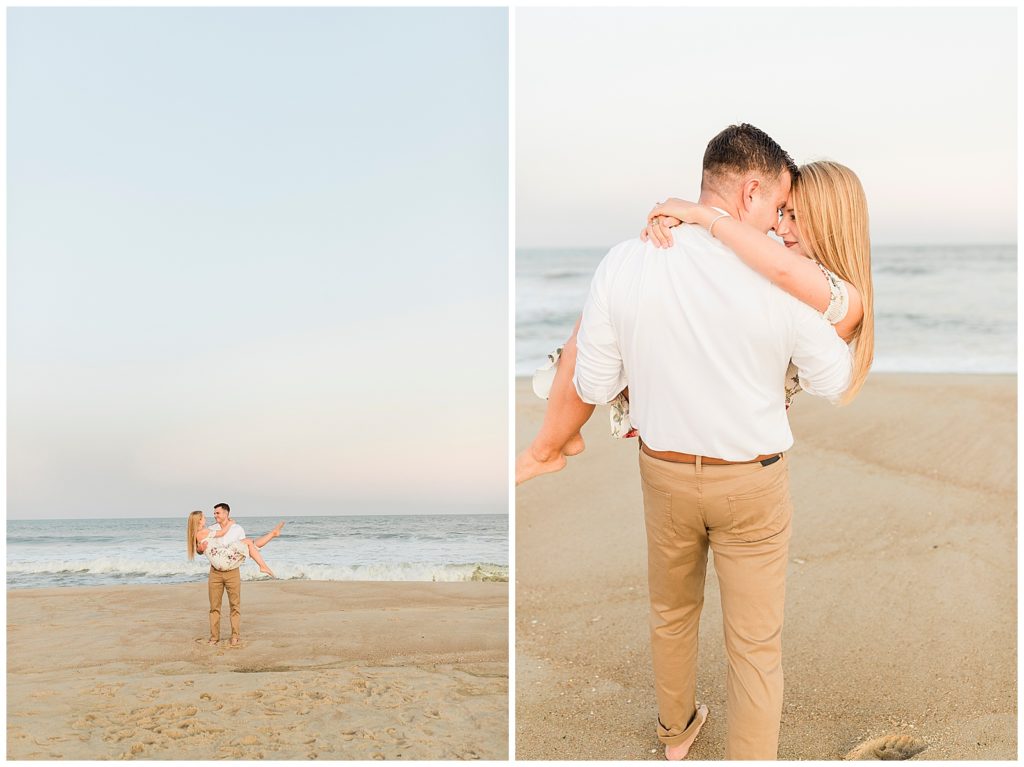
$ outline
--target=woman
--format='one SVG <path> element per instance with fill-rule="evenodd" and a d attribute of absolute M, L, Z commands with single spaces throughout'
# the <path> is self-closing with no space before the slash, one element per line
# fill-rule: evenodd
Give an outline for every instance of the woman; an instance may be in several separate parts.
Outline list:
<path fill-rule="evenodd" d="M 775 230 L 784 243 L 773 241 L 757 229 L 709 207 L 674 199 L 656 206 L 648 216 L 648 224 L 640 237 L 662 247 L 672 244 L 670 227 L 683 223 L 703 225 L 750 266 L 785 291 L 824 314 L 842 338 L 854 346 L 853 374 L 842 404 L 848 404 L 862 388 L 873 359 L 873 290 L 871 276 L 867 202 L 860 181 L 850 169 L 832 161 L 819 161 L 802 166 Z M 566 457 L 582 452 L 584 444 L 579 431 L 595 408 L 579 399 L 572 382 L 575 365 L 578 322 L 567 344 L 550 357 L 554 374 L 550 381 L 549 401 L 542 426 L 529 448 L 516 457 L 516 484 L 565 467 Z M 619 436 L 635 436 L 628 422 L 626 391 L 612 405 L 613 433 Z M 787 408 L 800 383 L 793 365 L 785 380 Z M 546 384 L 535 385 L 541 395 Z"/>
<path fill-rule="evenodd" d="M 281 522 L 268 533 L 255 540 L 245 538 L 229 543 L 222 543 L 217 540 L 224 536 L 234 522 L 229 519 L 227 526 L 213 533 L 207 526 L 204 512 L 198 510 L 190 513 L 187 526 L 187 549 L 189 562 L 193 560 L 199 544 L 205 540 L 209 542 L 204 552 L 215 570 L 229 571 L 238 567 L 244 561 L 246 553 L 258 564 L 260 571 L 274 578 L 275 576 L 258 551 L 274 538 L 280 535 L 285 522 Z"/>

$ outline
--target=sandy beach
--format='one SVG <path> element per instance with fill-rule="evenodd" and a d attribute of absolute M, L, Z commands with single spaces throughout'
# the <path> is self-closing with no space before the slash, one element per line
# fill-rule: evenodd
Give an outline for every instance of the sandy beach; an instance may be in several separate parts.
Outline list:
<path fill-rule="evenodd" d="M 220 646 L 209 647 L 206 581 L 182 585 L 8 590 L 7 758 L 12 759 L 506 759 L 508 754 L 508 588 L 506 583 L 399 583 L 280 581 L 243 583 L 241 648 L 229 649 L 226 598 Z"/>
<path fill-rule="evenodd" d="M 907 735 L 928 745 L 917 759 L 1013 760 L 1017 757 L 1016 664 L 1016 376 L 874 374 L 855 404 L 841 409 L 801 393 L 789 413 L 796 442 L 789 454 L 794 513 L 784 632 L 785 699 L 779 759 L 841 759 L 862 742 L 886 735 Z M 647 627 L 646 554 L 635 440 L 612 440 L 608 435 L 607 409 L 600 408 L 584 430 L 588 449 L 559 474 L 541 477 L 516 489 L 517 611 L 516 757 L 522 759 L 663 759 L 655 733 L 656 714 Z M 700 634 L 698 698 L 709 705 L 710 716 L 690 752 L 693 759 L 723 759 L 725 729 L 725 661 L 718 589 L 711 555 Z M 540 423 L 545 403 L 534 397 L 526 380 L 518 380 L 516 409 L 517 451 L 526 446 Z"/>

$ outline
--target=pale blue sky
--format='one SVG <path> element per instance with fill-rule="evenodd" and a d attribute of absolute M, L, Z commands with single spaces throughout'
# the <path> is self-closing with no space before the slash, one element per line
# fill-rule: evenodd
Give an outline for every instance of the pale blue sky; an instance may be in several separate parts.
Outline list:
<path fill-rule="evenodd" d="M 490 9 L 15 9 L 8 10 L 8 512 L 11 517 L 167 516 L 227 500 L 242 514 L 502 512 L 507 511 L 507 10 Z"/>
<path fill-rule="evenodd" d="M 699 192 L 701 160 L 708 139 L 731 123 L 750 122 L 769 133 L 799 162 L 828 158 L 847 164 L 861 177 L 869 200 L 873 239 L 879 244 L 1006 243 L 1016 242 L 1017 114 L 1017 25 L 1015 8 L 732 8 L 519 8 L 516 17 L 516 157 L 517 247 L 606 247 L 637 234 L 652 203 L 671 195 L 694 199 Z"/>

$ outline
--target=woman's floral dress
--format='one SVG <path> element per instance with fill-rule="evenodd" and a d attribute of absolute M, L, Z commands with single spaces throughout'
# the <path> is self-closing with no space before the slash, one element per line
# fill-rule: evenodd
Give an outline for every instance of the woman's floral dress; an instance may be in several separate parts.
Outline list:
<path fill-rule="evenodd" d="M 249 548 L 239 541 L 227 543 L 221 543 L 211 535 L 207 537 L 208 544 L 205 553 L 213 569 L 226 572 L 236 569 L 244 562 Z"/>
<path fill-rule="evenodd" d="M 828 281 L 830 290 L 830 302 L 823 316 L 830 324 L 835 325 L 846 317 L 849 307 L 849 297 L 847 285 L 842 279 L 818 262 L 815 262 Z M 796 366 L 791 362 L 788 368 L 785 381 L 786 403 L 787 411 L 791 404 L 793 396 L 801 390 L 798 372 Z"/>

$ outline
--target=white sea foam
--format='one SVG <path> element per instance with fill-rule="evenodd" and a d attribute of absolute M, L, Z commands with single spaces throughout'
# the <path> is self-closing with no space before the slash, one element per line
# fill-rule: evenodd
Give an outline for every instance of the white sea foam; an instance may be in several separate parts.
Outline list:
<path fill-rule="evenodd" d="M 83 574 L 164 576 L 174 576 L 198 574 L 208 571 L 209 565 L 205 559 L 179 563 L 126 559 L 105 557 L 86 561 L 58 560 L 38 562 L 9 562 L 7 568 L 8 574 Z"/>
<path fill-rule="evenodd" d="M 431 581 L 508 580 L 508 528 L 507 515 L 444 515 L 289 517 L 283 535 L 268 543 L 262 554 L 280 578 L 330 581 Z M 121 520 L 112 525 L 110 520 L 63 520 L 59 525 L 37 520 L 10 520 L 7 527 L 8 588 L 100 585 L 133 583 L 146 584 L 195 582 L 203 580 L 210 564 L 202 555 L 188 563 L 182 533 L 186 519 L 182 518 Z M 269 530 L 279 519 L 255 516 L 238 519 L 248 532 Z M 251 560 L 242 564 L 241 575 L 246 580 L 264 578 Z"/>
<path fill-rule="evenodd" d="M 347 566 L 290 565 L 286 564 L 271 566 L 278 578 L 323 581 L 418 581 L 422 582 L 508 581 L 508 567 L 489 563 L 440 564 L 416 563 L 384 564 Z M 156 561 L 110 558 L 100 558 L 87 561 L 14 562 L 7 565 L 8 575 L 33 575 L 104 576 L 129 580 L 140 579 L 158 581 L 162 578 L 175 578 L 204 575 L 210 569 L 205 559 L 197 559 L 192 563 L 184 562 L 180 564 Z M 254 580 L 265 578 L 250 561 L 241 567 L 242 580 Z"/>

